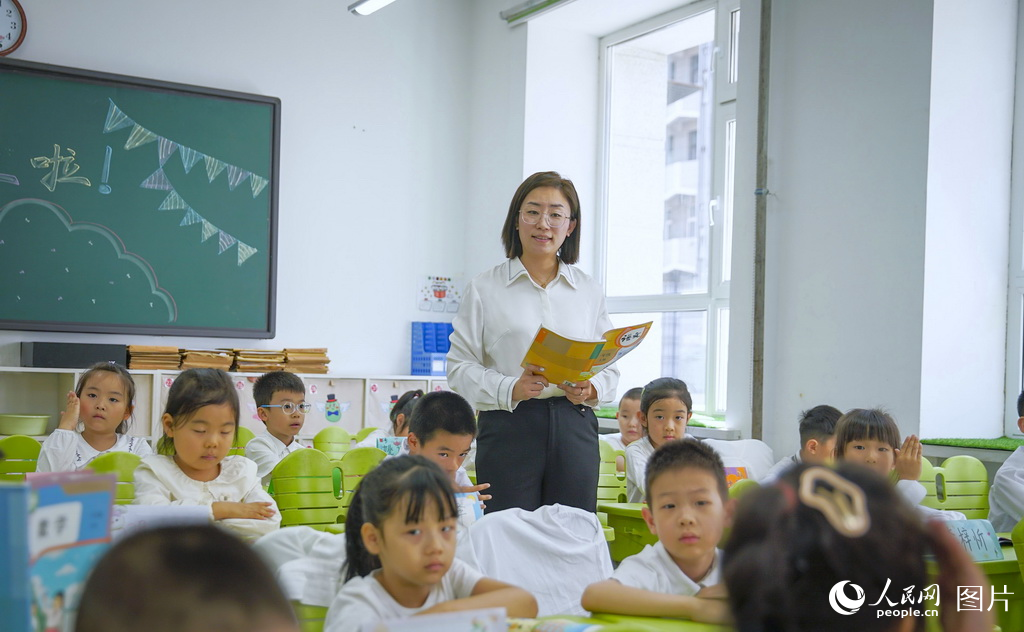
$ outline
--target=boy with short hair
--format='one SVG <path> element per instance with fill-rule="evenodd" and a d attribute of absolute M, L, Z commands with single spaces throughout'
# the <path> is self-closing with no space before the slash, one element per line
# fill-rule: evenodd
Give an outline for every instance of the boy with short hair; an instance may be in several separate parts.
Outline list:
<path fill-rule="evenodd" d="M 257 414 L 266 426 L 266 431 L 252 439 L 245 447 L 245 456 L 256 463 L 264 486 L 269 485 L 272 471 L 287 454 L 306 447 L 296 439 L 305 421 L 305 415 L 311 407 L 305 400 L 305 388 L 301 379 L 294 374 L 286 371 L 273 371 L 263 374 L 253 385 L 253 395 L 257 408 Z"/>
<path fill-rule="evenodd" d="M 709 623 L 728 622 L 728 610 L 722 587 L 714 587 L 720 582 L 721 552 L 717 547 L 725 528 L 731 525 L 734 502 L 729 499 L 723 462 L 714 449 L 694 439 L 685 438 L 667 442 L 658 448 L 649 460 L 646 473 L 646 506 L 641 511 L 650 531 L 658 536 L 659 542 L 622 561 L 610 579 L 591 584 L 583 594 L 582 606 L 589 611 L 632 615 L 686 618 Z"/>
<path fill-rule="evenodd" d="M 1010 532 L 1024 516 L 1024 447 L 1018 447 L 1001 465 L 994 478 L 989 492 L 990 510 L 989 519 L 994 529 L 999 532 Z M 1017 399 L 1018 429 L 1024 434 L 1024 391 Z"/>
<path fill-rule="evenodd" d="M 489 488 L 489 483 L 474 485 L 462 465 L 469 452 L 477 431 L 474 410 L 463 397 L 451 391 L 435 391 L 422 396 L 413 408 L 409 422 L 409 433 L 406 445 L 409 454 L 423 456 L 437 464 L 454 482 L 456 492 L 473 493 Z M 480 501 L 490 500 L 491 495 L 480 495 Z"/>
<path fill-rule="evenodd" d="M 830 463 L 833 459 L 833 453 L 835 446 L 835 430 L 837 422 L 842 415 L 841 411 L 830 405 L 819 405 L 801 413 L 799 429 L 801 448 L 797 454 L 782 459 L 771 468 L 761 480 L 761 484 L 772 484 L 787 469 L 798 463 L 823 464 Z"/>
<path fill-rule="evenodd" d="M 599 439 L 605 442 L 614 449 L 624 451 L 629 444 L 643 437 L 643 426 L 640 421 L 639 416 L 641 400 L 643 389 L 639 387 L 635 387 L 628 390 L 622 397 L 619 402 L 616 418 L 620 433 L 599 434 Z M 625 472 L 625 458 L 621 456 L 616 458 L 617 471 Z"/>

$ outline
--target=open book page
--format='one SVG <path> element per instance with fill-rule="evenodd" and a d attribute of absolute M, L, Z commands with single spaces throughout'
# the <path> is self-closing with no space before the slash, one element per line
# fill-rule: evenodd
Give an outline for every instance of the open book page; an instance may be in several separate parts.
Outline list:
<path fill-rule="evenodd" d="M 551 384 L 574 384 L 588 380 L 605 368 L 615 362 L 638 346 L 650 330 L 654 321 L 643 324 L 613 329 L 605 332 L 603 340 L 591 341 L 581 341 L 562 336 L 542 326 L 535 337 L 522 363 L 523 368 L 530 364 L 536 365 L 544 368 L 544 374 Z"/>

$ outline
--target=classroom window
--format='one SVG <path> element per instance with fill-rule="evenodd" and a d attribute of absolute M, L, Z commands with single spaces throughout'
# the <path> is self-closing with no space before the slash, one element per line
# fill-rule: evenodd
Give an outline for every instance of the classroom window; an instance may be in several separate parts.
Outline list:
<path fill-rule="evenodd" d="M 729 289 L 732 221 L 732 191 L 735 121 L 736 44 L 739 25 L 739 10 L 723 10 L 724 2 L 697 2 L 672 13 L 659 23 L 646 22 L 604 37 L 600 42 L 604 80 L 601 187 L 605 194 L 599 211 L 605 228 L 598 256 L 614 323 L 624 326 L 654 319 L 656 325 L 646 342 L 621 361 L 620 391 L 643 384 L 658 376 L 672 376 L 685 380 L 692 393 L 695 411 L 715 413 L 725 411 Z"/>

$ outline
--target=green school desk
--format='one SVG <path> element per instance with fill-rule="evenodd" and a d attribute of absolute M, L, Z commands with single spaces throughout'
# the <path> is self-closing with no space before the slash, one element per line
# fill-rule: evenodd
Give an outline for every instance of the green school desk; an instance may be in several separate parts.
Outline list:
<path fill-rule="evenodd" d="M 1004 605 L 1001 601 L 994 604 L 992 609 L 996 612 L 996 623 L 1003 631 L 1024 630 L 1024 584 L 1016 552 L 1010 543 L 1000 546 L 1005 559 L 979 562 L 978 564 L 995 590 L 997 600 L 1006 600 Z M 941 608 L 957 608 L 957 595 L 942 595 Z M 934 581 L 937 571 L 935 561 L 928 561 L 929 582 Z M 942 629 L 936 619 L 930 618 L 928 622 L 928 631 L 936 631 Z M 985 587 L 986 600 L 992 596 L 992 588 Z"/>
<path fill-rule="evenodd" d="M 598 621 L 620 625 L 627 627 L 638 632 L 726 632 L 732 628 L 715 625 L 677 619 L 670 619 L 651 617 L 641 617 L 606 614 L 595 614 L 594 618 Z"/>
<path fill-rule="evenodd" d="M 646 545 L 657 543 L 657 537 L 650 532 L 641 514 L 643 503 L 598 503 L 598 510 L 607 514 L 608 526 L 614 530 L 615 538 L 608 543 L 612 561 L 618 562 L 629 556 L 640 552 Z"/>
<path fill-rule="evenodd" d="M 541 617 L 540 620 L 567 620 L 579 623 L 603 625 L 608 632 L 729 632 L 732 628 L 677 619 L 669 619 L 653 617 L 642 617 L 606 614 L 594 614 L 591 618 L 563 615 L 555 615 L 548 617 Z"/>

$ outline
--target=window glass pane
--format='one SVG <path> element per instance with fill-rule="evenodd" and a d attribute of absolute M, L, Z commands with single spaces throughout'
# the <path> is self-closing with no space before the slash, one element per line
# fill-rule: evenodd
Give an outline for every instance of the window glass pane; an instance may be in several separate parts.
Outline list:
<path fill-rule="evenodd" d="M 693 399 L 694 410 L 706 411 L 707 339 L 707 311 L 688 311 L 683 312 L 635 313 L 612 314 L 611 319 L 617 327 L 627 326 L 652 320 L 654 324 L 650 332 L 640 345 L 617 363 L 620 373 L 618 392 L 619 397 L 630 388 L 641 387 L 657 377 L 674 377 L 685 381 Z"/>
<path fill-rule="evenodd" d="M 706 293 L 708 288 L 710 230 L 709 213 L 714 135 L 712 126 L 713 92 L 714 11 L 708 11 L 609 48 L 609 128 L 607 178 L 608 200 L 606 258 L 606 290 L 610 296 L 625 296 Z"/>

